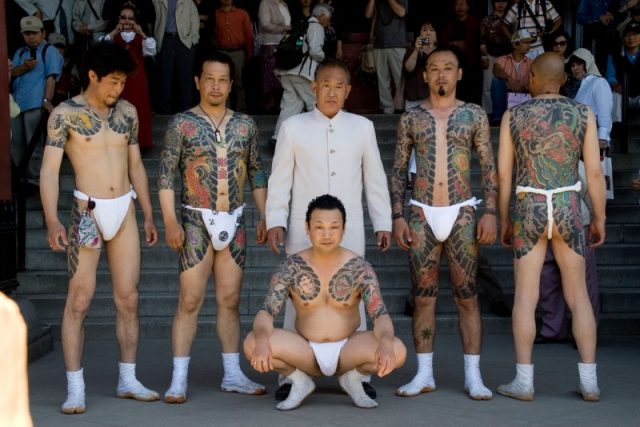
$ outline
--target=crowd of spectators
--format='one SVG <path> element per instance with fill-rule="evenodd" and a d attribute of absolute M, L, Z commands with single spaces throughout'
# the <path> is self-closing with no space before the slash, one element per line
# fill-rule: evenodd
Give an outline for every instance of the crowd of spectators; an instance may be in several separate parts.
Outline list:
<path fill-rule="evenodd" d="M 229 107 L 242 112 L 276 114 L 312 108 L 315 102 L 311 91 L 291 90 L 291 81 L 300 78 L 305 86 L 313 74 L 276 69 L 275 55 L 279 42 L 300 23 L 314 21 L 313 8 L 324 3 L 331 12 L 329 21 L 321 25 L 324 34 L 320 49 L 305 36 L 304 47 L 315 63 L 324 56 L 349 61 L 351 67 L 358 59 L 344 57 L 345 33 L 366 33 L 372 24 L 377 81 L 375 85 L 379 96 L 379 112 L 394 113 L 417 105 L 427 94 L 421 71 L 427 55 L 437 46 L 453 46 L 460 51 L 464 69 L 458 92 L 460 99 L 483 105 L 494 124 L 499 121 L 512 93 L 526 93 L 526 70 L 530 61 L 521 60 L 522 54 L 531 60 L 545 50 L 560 53 L 567 61 L 568 82 L 563 93 L 577 95 L 581 85 L 591 80 L 574 78 L 569 61 L 575 49 L 561 15 L 571 12 L 582 29 L 579 46 L 594 55 L 594 65 L 613 91 L 612 122 L 621 121 L 627 108 L 640 108 L 640 87 L 638 53 L 640 46 L 640 0 L 580 0 L 573 11 L 564 2 L 547 0 L 492 0 L 487 14 L 485 2 L 469 0 L 443 2 L 428 8 L 415 0 L 348 0 L 293 0 L 11 0 L 7 7 L 27 19 L 19 28 L 8 22 L 10 56 L 13 60 L 11 92 L 22 112 L 13 122 L 15 154 L 19 156 L 41 116 L 40 111 L 80 92 L 79 69 L 83 50 L 99 40 L 106 39 L 127 46 L 136 61 L 137 71 L 123 96 L 137 106 L 141 119 L 140 140 L 143 147 L 151 146 L 150 119 L 152 113 L 171 114 L 191 107 L 194 103 L 193 63 L 198 55 L 216 49 L 229 54 L 235 65 L 234 85 Z M 283 80 L 291 96 L 283 102 Z M 48 53 L 47 45 L 57 46 L 60 54 Z M 30 96 L 24 96 L 24 86 L 29 86 Z M 36 180 L 37 163 L 32 171 Z"/>

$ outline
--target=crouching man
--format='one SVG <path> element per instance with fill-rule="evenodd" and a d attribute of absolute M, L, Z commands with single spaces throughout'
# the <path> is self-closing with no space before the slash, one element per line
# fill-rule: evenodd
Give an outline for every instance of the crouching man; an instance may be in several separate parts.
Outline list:
<path fill-rule="evenodd" d="M 338 375 L 340 384 L 359 408 L 374 408 L 378 403 L 365 394 L 361 380 L 363 375 L 378 374 L 381 378 L 405 363 L 406 349 L 402 342 L 394 336 L 394 329 L 381 295 L 376 275 L 369 263 L 355 253 L 340 246 L 345 231 L 346 213 L 342 202 L 334 196 L 324 195 L 311 201 L 306 212 L 306 231 L 312 246 L 285 259 L 271 279 L 270 288 L 262 308 L 257 314 L 251 331 L 244 343 L 244 351 L 253 368 L 260 372 L 276 371 L 292 380 L 292 388 L 288 398 L 277 405 L 277 409 L 290 410 L 298 407 L 306 397 L 314 391 L 315 385 L 311 377 Z M 273 322 L 289 296 L 297 312 L 295 331 L 273 328 Z M 358 305 L 362 298 L 373 323 L 373 331 L 357 331 L 360 321 Z"/>

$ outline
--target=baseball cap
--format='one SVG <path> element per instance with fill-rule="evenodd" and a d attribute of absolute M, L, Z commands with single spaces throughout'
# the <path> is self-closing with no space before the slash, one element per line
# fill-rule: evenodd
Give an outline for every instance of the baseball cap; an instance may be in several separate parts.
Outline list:
<path fill-rule="evenodd" d="M 56 46 L 60 45 L 62 46 L 66 46 L 66 40 L 65 36 L 59 33 L 51 33 L 48 37 L 48 42 L 53 45 Z"/>
<path fill-rule="evenodd" d="M 42 21 L 38 18 L 34 16 L 29 16 L 21 18 L 20 25 L 21 32 L 37 32 L 43 30 L 43 25 Z"/>
<path fill-rule="evenodd" d="M 623 31 L 623 35 L 630 33 L 640 34 L 640 24 L 639 22 L 631 21 L 626 26 Z"/>
<path fill-rule="evenodd" d="M 530 32 L 528 30 L 524 29 L 520 29 L 512 35 L 511 39 L 511 43 L 526 42 L 531 42 L 537 39 L 535 38 L 537 37 L 532 36 Z"/>

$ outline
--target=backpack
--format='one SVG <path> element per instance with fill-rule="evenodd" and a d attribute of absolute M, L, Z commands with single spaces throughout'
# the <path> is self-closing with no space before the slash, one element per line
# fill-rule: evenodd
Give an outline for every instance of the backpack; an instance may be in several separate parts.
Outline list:
<path fill-rule="evenodd" d="M 306 38 L 307 31 L 309 24 L 308 19 L 304 19 L 297 24 L 282 38 L 277 47 L 275 54 L 275 63 L 277 69 L 288 70 L 302 63 L 308 55 L 308 52 L 303 54 L 303 48 Z"/>

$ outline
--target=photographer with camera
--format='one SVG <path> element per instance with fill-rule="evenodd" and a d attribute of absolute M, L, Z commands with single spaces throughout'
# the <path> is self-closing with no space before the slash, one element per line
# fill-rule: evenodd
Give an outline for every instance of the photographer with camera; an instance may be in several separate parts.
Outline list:
<path fill-rule="evenodd" d="M 437 47 L 437 35 L 432 23 L 427 21 L 423 23 L 415 40 L 413 49 L 409 50 L 405 55 L 403 62 L 405 111 L 419 105 L 428 95 L 428 87 L 424 79 L 423 73 L 428 55 Z"/>

